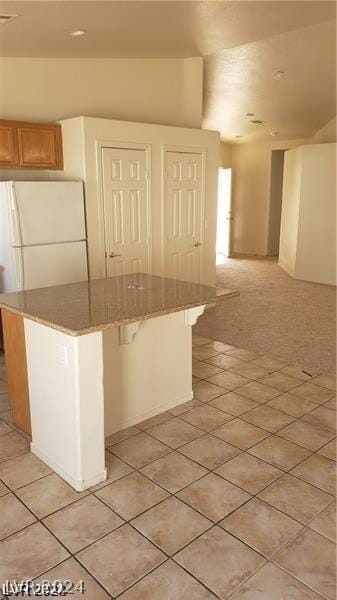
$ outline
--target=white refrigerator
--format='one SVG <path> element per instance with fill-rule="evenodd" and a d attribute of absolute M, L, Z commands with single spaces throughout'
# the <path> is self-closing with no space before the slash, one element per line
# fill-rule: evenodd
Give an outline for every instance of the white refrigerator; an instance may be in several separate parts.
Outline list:
<path fill-rule="evenodd" d="M 8 181 L 0 183 L 0 293 L 24 290 L 81 281 L 88 279 L 86 231 L 83 185 L 81 182 L 38 182 Z"/>

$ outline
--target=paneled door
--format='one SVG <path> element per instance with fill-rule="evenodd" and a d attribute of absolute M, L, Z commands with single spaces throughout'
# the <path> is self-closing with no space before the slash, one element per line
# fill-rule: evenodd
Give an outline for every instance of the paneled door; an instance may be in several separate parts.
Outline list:
<path fill-rule="evenodd" d="M 203 154 L 166 151 L 165 158 L 165 186 L 164 209 L 164 275 L 186 281 L 200 282 L 201 257 L 203 238 L 203 205 L 204 201 L 203 184 Z"/>
<path fill-rule="evenodd" d="M 118 275 L 141 272 L 149 272 L 150 263 L 149 240 L 149 209 L 146 151 L 141 149 L 109 148 L 102 148 L 104 215 L 106 254 L 106 272 L 108 276 Z"/>

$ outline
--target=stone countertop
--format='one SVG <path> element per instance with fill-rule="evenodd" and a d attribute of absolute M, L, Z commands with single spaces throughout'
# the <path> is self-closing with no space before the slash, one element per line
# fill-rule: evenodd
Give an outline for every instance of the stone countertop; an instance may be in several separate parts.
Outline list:
<path fill-rule="evenodd" d="M 24 317 L 73 336 L 78 336 L 122 325 L 168 314 L 210 303 L 222 299 L 238 295 L 238 291 L 224 289 L 141 273 L 81 282 L 5 294 L 0 294 L 0 308 L 5 308 Z"/>

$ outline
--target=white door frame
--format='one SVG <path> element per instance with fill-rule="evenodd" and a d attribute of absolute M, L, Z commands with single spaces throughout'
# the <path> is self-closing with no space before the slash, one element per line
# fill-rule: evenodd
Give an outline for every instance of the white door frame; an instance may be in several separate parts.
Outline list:
<path fill-rule="evenodd" d="M 97 191 L 98 207 L 100 227 L 102 255 L 101 259 L 104 267 L 105 276 L 107 277 L 106 248 L 105 220 L 104 197 L 103 174 L 103 169 L 102 152 L 104 148 L 110 149 L 135 150 L 144 150 L 146 163 L 146 182 L 147 204 L 147 222 L 148 234 L 147 238 L 148 246 L 148 260 L 149 272 L 153 271 L 152 270 L 152 212 L 151 183 L 152 179 L 151 164 L 151 144 L 141 144 L 134 142 L 124 142 L 108 140 L 96 140 L 96 152 L 97 182 Z"/>
<path fill-rule="evenodd" d="M 200 283 L 202 280 L 202 275 L 204 255 L 204 246 L 205 214 L 206 182 L 206 160 L 207 152 L 205 148 L 193 146 L 194 147 L 170 145 L 162 145 L 161 170 L 162 174 L 161 181 L 161 266 L 162 274 L 165 274 L 165 262 L 166 258 L 165 251 L 166 240 L 165 233 L 165 204 L 166 196 L 165 192 L 166 184 L 166 168 L 167 170 L 166 155 L 169 152 L 196 154 L 201 156 L 202 169 L 201 174 L 201 202 L 200 225 L 200 239 L 201 243 L 200 252 L 199 277 Z"/>

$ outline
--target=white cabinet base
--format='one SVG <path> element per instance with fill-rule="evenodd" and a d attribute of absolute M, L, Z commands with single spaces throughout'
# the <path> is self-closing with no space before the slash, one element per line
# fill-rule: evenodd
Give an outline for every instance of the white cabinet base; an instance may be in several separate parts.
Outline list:
<path fill-rule="evenodd" d="M 139 422 L 193 398 L 192 383 L 192 326 L 206 307 L 197 307 L 135 323 L 77 337 L 70 336 L 25 318 L 25 333 L 32 430 L 31 450 L 74 488 L 80 492 L 106 479 L 104 448 L 104 438 L 119 430 Z"/>

